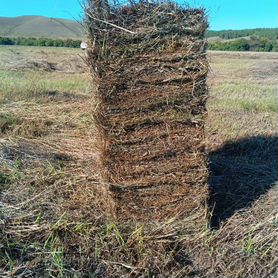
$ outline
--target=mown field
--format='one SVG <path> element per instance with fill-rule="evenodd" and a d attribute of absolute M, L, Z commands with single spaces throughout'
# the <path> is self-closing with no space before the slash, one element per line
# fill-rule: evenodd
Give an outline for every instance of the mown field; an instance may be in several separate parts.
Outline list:
<path fill-rule="evenodd" d="M 95 155 L 90 142 L 94 136 L 92 113 L 92 93 L 94 89 L 84 61 L 84 52 L 78 49 L 25 47 L 0 47 L 0 277 L 7 277 L 220 277 L 274 277 L 277 264 L 277 232 L 278 228 L 277 199 L 277 107 L 278 102 L 277 87 L 278 53 L 208 52 L 211 69 L 208 82 L 210 90 L 210 97 L 207 104 L 208 118 L 206 126 L 208 155 L 210 164 L 210 179 L 209 222 L 205 223 L 203 231 L 196 234 L 187 234 L 188 226 L 194 226 L 194 219 L 189 219 L 178 236 L 173 236 L 172 226 L 166 223 L 150 233 L 142 224 L 131 229 L 119 223 L 107 223 L 99 208 L 98 199 L 93 189 L 97 173 L 94 169 Z"/>

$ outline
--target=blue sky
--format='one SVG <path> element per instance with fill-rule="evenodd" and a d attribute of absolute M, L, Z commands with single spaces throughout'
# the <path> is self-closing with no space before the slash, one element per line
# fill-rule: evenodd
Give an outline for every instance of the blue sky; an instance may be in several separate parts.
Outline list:
<path fill-rule="evenodd" d="M 207 8 L 209 12 L 210 28 L 214 30 L 229 29 L 239 29 L 261 27 L 277 27 L 277 0 L 189 0 L 188 2 L 194 6 L 203 6 Z M 0 16 L 8 17 L 26 15 L 41 15 L 50 17 L 54 17 L 74 19 L 81 19 L 82 11 L 78 0 L 0 0 Z"/>

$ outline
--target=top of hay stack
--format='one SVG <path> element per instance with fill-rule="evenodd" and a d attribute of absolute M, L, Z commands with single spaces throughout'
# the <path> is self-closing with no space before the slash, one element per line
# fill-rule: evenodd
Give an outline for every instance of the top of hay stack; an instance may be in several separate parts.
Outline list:
<path fill-rule="evenodd" d="M 104 0 L 87 0 L 87 4 L 85 8 L 85 20 L 91 41 L 94 46 L 98 45 L 103 50 L 98 54 L 110 56 L 114 53 L 104 51 L 111 46 L 117 45 L 121 47 L 123 53 L 127 54 L 125 46 L 127 43 L 129 48 L 129 53 L 136 51 L 140 48 L 144 53 L 149 47 L 149 51 L 161 49 L 158 44 L 155 48 L 151 48 L 155 42 L 154 39 L 170 40 L 175 40 L 185 36 L 189 40 L 191 36 L 193 41 L 200 39 L 204 39 L 204 35 L 208 25 L 206 15 L 204 9 L 192 9 L 178 5 L 169 1 L 149 3 L 145 1 L 129 1 L 127 5 L 121 4 L 109 4 Z M 133 43 L 135 49 L 130 49 L 130 43 Z M 151 41 L 152 45 L 147 44 Z"/>

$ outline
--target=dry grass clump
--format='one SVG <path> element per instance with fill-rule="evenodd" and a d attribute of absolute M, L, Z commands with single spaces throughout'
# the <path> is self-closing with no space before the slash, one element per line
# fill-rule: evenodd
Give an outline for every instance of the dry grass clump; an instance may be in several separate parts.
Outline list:
<path fill-rule="evenodd" d="M 0 131 L 1 133 L 5 133 L 7 132 L 16 124 L 17 120 L 14 116 L 6 113 L 4 114 L 5 113 L 1 114 L 0 115 Z"/>
<path fill-rule="evenodd" d="M 182 217 L 204 207 L 208 196 L 207 185 L 207 163 L 204 150 L 204 121 L 206 113 L 205 104 L 207 97 L 206 77 L 208 70 L 205 51 L 206 45 L 204 34 L 207 27 L 206 15 L 204 10 L 184 8 L 171 3 L 131 3 L 125 6 L 106 5 L 101 2 L 88 1 L 88 5 L 85 9 L 87 27 L 89 32 L 90 46 L 87 59 L 90 66 L 97 89 L 95 95 L 95 105 L 94 116 L 99 136 L 95 138 L 99 157 L 98 167 L 103 187 L 107 192 L 107 203 L 111 203 L 111 213 L 121 219 L 151 220 L 149 219 L 163 220 L 174 217 Z"/>
<path fill-rule="evenodd" d="M 18 118 L 14 116 L 9 114 L 4 114 L 6 115 L 0 115 L 0 135 L 4 136 L 9 135 L 27 137 L 31 138 L 34 137 L 41 137 L 45 135 L 49 132 L 49 128 L 53 123 L 53 122 L 46 119 L 32 119 L 31 117 L 26 119 L 22 118 Z"/>
<path fill-rule="evenodd" d="M 271 277 L 272 274 L 274 278 L 277 273 L 278 254 L 277 237 L 278 233 L 277 226 L 278 215 L 275 206 L 278 201 L 278 193 L 277 186 L 272 189 L 264 196 L 257 201 L 249 210 L 241 211 L 236 214 L 232 217 L 227 222 L 218 232 L 209 244 L 215 253 L 213 256 L 214 269 L 209 271 L 214 273 L 219 273 L 219 275 L 224 272 L 227 277 Z"/>

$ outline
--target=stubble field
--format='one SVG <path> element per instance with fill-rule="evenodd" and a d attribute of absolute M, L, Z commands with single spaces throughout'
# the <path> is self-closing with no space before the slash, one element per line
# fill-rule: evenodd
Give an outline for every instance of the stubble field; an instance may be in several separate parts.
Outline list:
<path fill-rule="evenodd" d="M 277 83 L 278 53 L 208 52 L 211 69 L 208 81 L 210 96 L 207 106 L 208 116 L 206 127 L 210 175 L 209 223 L 205 223 L 202 233 L 190 235 L 184 231 L 179 242 L 172 238 L 170 251 L 162 258 L 152 259 L 148 249 L 153 236 L 140 225 L 132 233 L 117 223 L 108 223 L 104 220 L 93 188 L 95 184 L 94 151 L 90 143 L 94 135 L 91 96 L 94 89 L 84 61 L 84 52 L 78 49 L 23 47 L 0 47 L 0 261 L 0 277 L 100 277 L 159 277 L 160 271 L 167 277 L 180 277 L 176 269 L 184 269 L 183 277 L 270 277 L 275 274 L 277 262 L 277 236 L 278 222 L 277 207 L 277 114 L 278 106 Z M 167 265 L 171 257 L 179 256 L 179 266 Z M 111 261 L 106 254 L 110 252 L 115 260 Z M 159 240 L 157 244 L 165 244 L 166 238 Z M 188 220 L 188 225 L 194 226 L 194 221 Z M 136 259 L 132 254 L 136 248 Z"/>

